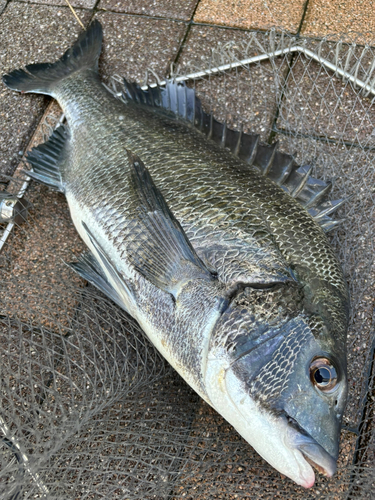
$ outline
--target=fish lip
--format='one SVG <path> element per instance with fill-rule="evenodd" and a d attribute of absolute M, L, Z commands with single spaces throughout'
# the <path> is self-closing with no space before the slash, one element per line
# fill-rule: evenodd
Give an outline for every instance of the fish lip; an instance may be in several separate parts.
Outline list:
<path fill-rule="evenodd" d="M 297 421 L 288 415 L 286 415 L 288 423 L 289 432 L 288 435 L 289 445 L 297 449 L 302 454 L 304 459 L 320 473 L 327 477 L 332 477 L 337 469 L 337 458 L 331 455 L 309 434 L 299 425 Z"/>
<path fill-rule="evenodd" d="M 301 452 L 308 463 L 314 467 L 317 471 L 327 477 L 332 477 L 337 469 L 337 464 L 336 459 L 326 452 L 322 446 L 315 442 L 310 444 L 300 445 L 298 448 Z"/>
<path fill-rule="evenodd" d="M 329 470 L 326 469 L 312 460 L 313 459 L 309 458 L 307 454 L 305 454 L 303 450 L 300 450 L 304 457 L 306 461 L 320 473 L 326 477 L 332 477 L 333 475 L 336 471 L 336 463 L 333 472 Z"/>

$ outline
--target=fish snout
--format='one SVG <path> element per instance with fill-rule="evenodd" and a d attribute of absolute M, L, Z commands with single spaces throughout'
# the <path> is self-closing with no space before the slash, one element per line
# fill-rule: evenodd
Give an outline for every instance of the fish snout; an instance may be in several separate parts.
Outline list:
<path fill-rule="evenodd" d="M 336 456 L 332 456 L 329 452 L 304 430 L 299 428 L 298 424 L 292 419 L 288 417 L 288 432 L 287 434 L 288 446 L 297 450 L 302 454 L 304 459 L 319 472 L 327 477 L 332 477 L 337 469 L 338 450 Z"/>

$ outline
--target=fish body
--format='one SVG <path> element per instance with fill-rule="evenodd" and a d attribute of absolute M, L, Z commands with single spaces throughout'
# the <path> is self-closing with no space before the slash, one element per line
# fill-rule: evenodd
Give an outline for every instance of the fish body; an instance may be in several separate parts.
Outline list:
<path fill-rule="evenodd" d="M 97 71 L 97 62 L 101 45 L 101 26 L 95 21 L 71 49 L 55 64 L 32 65 L 4 76 L 4 82 L 11 88 L 27 92 L 47 93 L 57 99 L 65 114 L 68 126 L 61 126 L 45 144 L 34 149 L 27 158 L 33 169 L 29 176 L 65 193 L 76 228 L 90 250 L 73 268 L 99 288 L 136 319 L 156 347 L 200 396 L 221 413 L 258 452 L 277 469 L 304 487 L 312 487 L 315 477 L 311 464 L 328 476 L 335 472 L 341 420 L 347 397 L 346 366 L 346 337 L 349 301 L 347 289 L 340 265 L 317 219 L 326 221 L 331 204 L 319 212 L 318 198 L 325 194 L 322 185 L 318 190 L 305 171 L 301 183 L 283 185 L 280 177 L 297 176 L 295 164 L 272 172 L 276 154 L 268 148 L 256 149 L 258 163 L 267 163 L 268 176 L 254 166 L 253 149 L 246 148 L 249 138 L 220 127 L 221 144 L 209 139 L 218 127 L 199 107 L 199 102 L 186 86 L 171 81 L 165 89 L 143 93 L 139 88 L 126 83 L 125 102 L 117 99 L 101 84 Z M 303 202 L 310 212 L 295 199 L 298 193 L 308 197 Z M 194 126 L 198 115 L 203 119 L 200 127 Z M 231 150 L 223 146 L 231 136 Z"/>

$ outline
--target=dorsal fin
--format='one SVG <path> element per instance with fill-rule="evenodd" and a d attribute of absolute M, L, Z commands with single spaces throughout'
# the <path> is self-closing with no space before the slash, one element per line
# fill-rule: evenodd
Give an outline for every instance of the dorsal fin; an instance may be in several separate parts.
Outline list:
<path fill-rule="evenodd" d="M 213 115 L 204 111 L 201 102 L 197 96 L 194 89 L 187 87 L 185 82 L 167 81 L 165 86 L 148 87 L 145 91 L 136 83 L 130 83 L 124 80 L 123 99 L 135 101 L 139 104 L 162 109 L 178 119 L 188 122 L 217 144 L 230 150 L 237 156 L 247 163 L 257 168 L 265 175 L 274 181 L 299 202 L 309 212 L 326 232 L 337 226 L 341 221 L 334 221 L 328 216 L 342 204 L 343 200 L 328 201 L 328 196 L 332 187 L 331 183 L 326 183 L 310 176 L 310 167 L 298 165 L 292 156 L 277 150 L 277 143 L 270 145 L 259 142 L 259 135 L 253 134 L 248 134 L 228 128 L 225 122 L 221 123 L 216 120 Z"/>

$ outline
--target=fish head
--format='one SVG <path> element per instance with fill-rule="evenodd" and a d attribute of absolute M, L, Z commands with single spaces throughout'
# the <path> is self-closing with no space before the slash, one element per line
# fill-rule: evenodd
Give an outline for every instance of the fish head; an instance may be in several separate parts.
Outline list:
<path fill-rule="evenodd" d="M 329 477 L 335 474 L 342 417 L 347 398 L 347 385 L 345 340 L 331 335 L 324 320 L 316 315 L 307 313 L 304 308 L 303 300 L 299 300 L 298 286 L 293 287 L 283 285 L 277 290 L 245 290 L 246 296 L 234 302 L 223 314 L 213 338 L 207 364 L 206 379 L 207 391 L 213 405 L 257 451 L 267 461 L 275 468 L 302 486 L 308 488 L 316 482 L 313 468 Z"/>

